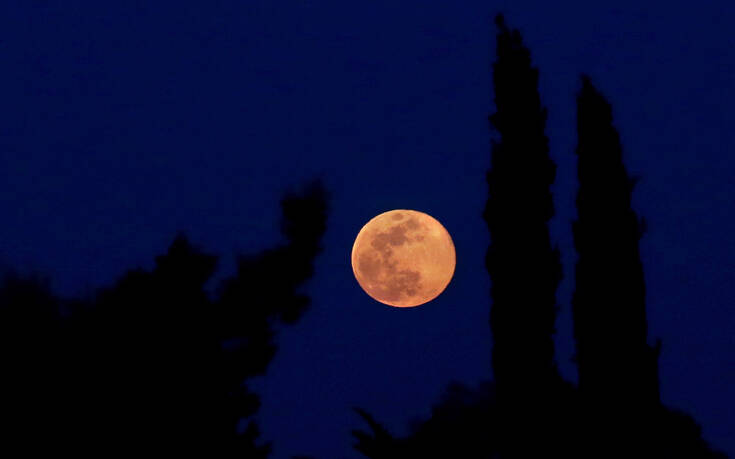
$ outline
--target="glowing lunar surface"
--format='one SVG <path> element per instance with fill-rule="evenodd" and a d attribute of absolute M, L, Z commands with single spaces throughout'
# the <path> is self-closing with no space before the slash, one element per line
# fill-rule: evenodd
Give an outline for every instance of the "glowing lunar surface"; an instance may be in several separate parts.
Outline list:
<path fill-rule="evenodd" d="M 358 282 L 368 295 L 382 303 L 398 307 L 409 307 L 421 305 L 436 298 L 448 285 L 453 275 L 456 261 L 454 244 L 448 232 L 436 219 L 422 212 L 400 209 L 386 212 L 374 217 L 360 230 L 354 243 L 351 256 L 353 272 Z"/>

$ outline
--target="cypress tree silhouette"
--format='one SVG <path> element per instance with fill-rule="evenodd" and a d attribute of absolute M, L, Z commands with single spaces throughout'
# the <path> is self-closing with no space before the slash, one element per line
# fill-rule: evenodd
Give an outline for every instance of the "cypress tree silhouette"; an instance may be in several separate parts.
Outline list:
<path fill-rule="evenodd" d="M 612 124 L 611 107 L 591 84 L 589 78 L 583 77 L 581 90 L 577 98 L 578 158 L 579 189 L 577 198 L 578 218 L 573 224 L 574 243 L 579 256 L 576 268 L 576 287 L 572 301 L 580 395 L 585 409 L 607 412 L 606 420 L 617 424 L 615 413 L 623 414 L 631 410 L 649 414 L 659 401 L 657 359 L 658 347 L 648 346 L 647 339 L 644 275 L 639 253 L 639 240 L 645 227 L 643 220 L 639 220 L 631 207 L 631 194 L 635 180 L 628 177 L 624 167 L 619 136 Z M 627 430 L 635 427 L 628 423 L 619 425 Z M 631 430 L 624 438 L 634 438 Z M 642 422 L 649 421 L 636 416 Z"/>
<path fill-rule="evenodd" d="M 541 106 L 538 90 L 538 71 L 531 66 L 530 52 L 523 44 L 519 31 L 508 29 L 502 17 L 498 16 L 495 21 L 500 31 L 497 37 L 497 60 L 493 66 L 496 112 L 488 118 L 500 136 L 500 141 L 493 140 L 491 168 L 488 172 L 489 198 L 483 215 L 491 235 L 491 244 L 486 255 L 486 265 L 491 277 L 491 326 L 493 337 L 493 365 L 499 392 L 517 395 L 523 394 L 539 383 L 544 384 L 557 377 L 553 340 L 557 306 L 555 296 L 562 275 L 558 249 L 551 247 L 547 223 L 554 213 L 550 189 L 556 168 L 548 154 L 548 140 L 544 133 L 547 110 Z"/>
<path fill-rule="evenodd" d="M 586 420 L 581 438 L 587 440 L 583 447 L 587 455 L 619 457 L 620 453 L 634 451 L 655 457 L 719 457 L 703 442 L 698 426 L 687 415 L 661 407 L 659 393 L 658 360 L 660 341 L 654 346 L 648 345 L 644 277 L 639 250 L 639 241 L 645 229 L 645 221 L 638 219 L 631 205 L 632 190 L 636 180 L 629 177 L 624 166 L 619 135 L 612 123 L 612 107 L 586 76 L 582 76 L 582 88 L 577 97 L 578 161 L 579 192 L 577 197 L 578 219 L 572 224 L 575 246 L 579 256 L 576 268 L 576 288 L 572 300 L 581 413 Z M 601 453 L 599 445 L 607 445 Z"/>
<path fill-rule="evenodd" d="M 4 424 L 14 426 L 2 447 L 10 451 L 13 445 L 23 445 L 26 451 L 51 446 L 56 452 L 95 457 L 117 454 L 192 455 L 200 457 L 267 457 L 271 445 L 258 443 L 258 429 L 253 421 L 238 431 L 238 422 L 253 415 L 259 407 L 259 397 L 244 386 L 247 379 L 265 371 L 275 351 L 274 339 L 278 325 L 296 323 L 310 301 L 298 288 L 313 274 L 313 258 L 318 254 L 326 222 L 326 190 L 316 181 L 299 194 L 289 193 L 281 202 L 286 244 L 239 260 L 237 274 L 224 282 L 217 297 L 212 301 L 203 289 L 216 268 L 216 258 L 193 247 L 183 235 L 178 235 L 165 255 L 156 257 L 153 271 L 138 269 L 127 272 L 114 286 L 99 291 L 92 303 L 59 301 L 43 282 L 8 276 L 0 288 L 0 317 L 2 321 L 2 358 L 5 378 L 2 393 Z M 71 311 L 65 316 L 59 313 L 63 309 Z"/>
<path fill-rule="evenodd" d="M 497 15 L 497 59 L 493 66 L 493 77 L 496 112 L 488 118 L 501 139 L 492 141 L 491 167 L 487 174 L 489 196 L 483 216 L 490 232 L 491 243 L 486 256 L 486 264 L 491 280 L 491 295 L 490 324 L 493 342 L 492 360 L 501 416 L 507 421 L 502 424 L 505 457 L 515 454 L 522 456 L 534 455 L 541 448 L 548 454 L 551 443 L 550 434 L 558 421 L 551 418 L 552 405 L 558 401 L 562 383 L 554 358 L 553 338 L 557 308 L 556 289 L 562 277 L 559 251 L 551 245 L 547 222 L 554 215 L 550 187 L 555 177 L 556 167 L 549 156 L 548 139 L 545 134 L 546 110 L 541 104 L 538 88 L 538 70 L 531 66 L 530 52 L 523 44 L 520 33 L 507 27 L 502 16 Z"/>

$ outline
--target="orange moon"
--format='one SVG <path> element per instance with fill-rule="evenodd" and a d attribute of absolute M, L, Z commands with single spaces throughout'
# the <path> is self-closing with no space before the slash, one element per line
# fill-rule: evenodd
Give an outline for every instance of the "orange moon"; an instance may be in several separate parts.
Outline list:
<path fill-rule="evenodd" d="M 379 302 L 396 307 L 411 307 L 420 305 L 432 300 L 442 293 L 449 283 L 455 270 L 456 258 L 454 244 L 447 230 L 435 219 L 427 214 L 413 210 L 397 209 L 380 214 L 369 221 L 359 232 L 352 248 L 351 261 L 354 274 L 359 284 L 367 294 Z"/>

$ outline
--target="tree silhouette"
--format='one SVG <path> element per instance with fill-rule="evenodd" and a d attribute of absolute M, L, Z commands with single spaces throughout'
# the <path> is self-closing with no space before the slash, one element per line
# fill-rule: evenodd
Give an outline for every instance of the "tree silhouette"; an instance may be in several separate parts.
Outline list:
<path fill-rule="evenodd" d="M 587 416 L 594 412 L 607 412 L 606 417 L 594 416 L 611 426 L 586 425 L 590 435 L 616 427 L 629 432 L 616 442 L 619 446 L 626 439 L 634 440 L 648 420 L 642 415 L 629 420 L 641 422 L 637 429 L 629 422 L 623 424 L 621 417 L 630 412 L 650 413 L 659 401 L 658 390 L 657 348 L 647 345 L 644 275 L 639 253 L 639 242 L 645 223 L 637 218 L 631 206 L 631 195 L 635 181 L 627 176 L 623 163 L 619 135 L 612 125 L 611 107 L 591 84 L 589 78 L 583 76 L 583 86 L 577 98 L 578 160 L 579 191 L 577 197 L 578 220 L 573 223 L 574 243 L 579 256 L 576 268 L 576 288 L 572 300 L 580 396 Z"/>
<path fill-rule="evenodd" d="M 576 268 L 576 288 L 572 300 L 576 354 L 579 377 L 580 415 L 588 421 L 583 423 L 580 438 L 585 440 L 584 448 L 588 454 L 598 456 L 601 443 L 606 446 L 605 454 L 614 456 L 633 451 L 656 457 L 709 457 L 712 453 L 703 441 L 695 423 L 684 414 L 662 408 L 659 396 L 658 358 L 660 341 L 654 346 L 648 345 L 644 275 L 639 250 L 639 241 L 645 228 L 644 220 L 639 220 L 631 206 L 632 190 L 636 180 L 629 177 L 624 166 L 619 135 L 612 123 L 612 107 L 586 76 L 582 76 L 582 89 L 577 96 L 578 164 L 579 189 L 577 198 L 578 220 L 572 224 L 575 246 L 579 256 Z"/>
<path fill-rule="evenodd" d="M 497 388 L 500 416 L 505 420 L 499 427 L 505 431 L 499 438 L 505 443 L 500 449 L 507 455 L 513 450 L 524 456 L 533 455 L 539 447 L 549 451 L 551 439 L 540 440 L 550 434 L 555 423 L 552 414 L 554 402 L 561 387 L 561 381 L 554 358 L 554 335 L 556 314 L 556 290 L 562 276 L 559 251 L 551 246 L 547 221 L 554 215 L 550 187 L 555 177 L 556 167 L 549 156 L 548 139 L 545 134 L 546 110 L 541 104 L 538 89 L 538 70 L 531 66 L 530 51 L 523 45 L 520 33 L 507 27 L 502 16 L 498 15 L 495 22 L 498 27 L 496 61 L 493 65 L 493 77 L 496 111 L 489 119 L 500 139 L 492 141 L 491 167 L 487 174 L 489 195 L 483 216 L 490 233 L 491 243 L 486 256 L 486 264 L 491 280 L 491 294 L 490 324 L 493 342 L 492 361 Z M 521 442 L 517 434 L 538 438 L 539 442 Z"/>
<path fill-rule="evenodd" d="M 317 181 L 298 194 L 288 194 L 282 201 L 284 245 L 252 256 L 240 256 L 236 275 L 224 282 L 215 299 L 210 299 L 203 288 L 216 269 L 216 258 L 193 247 L 182 234 L 176 237 L 166 254 L 156 257 L 154 270 L 132 269 L 111 287 L 100 290 L 91 302 L 67 302 L 54 297 L 43 281 L 7 275 L 0 291 L 0 313 L 2 317 L 2 357 L 4 374 L 8 375 L 2 389 L 4 424 L 14 426 L 4 437 L 4 449 L 22 445 L 26 451 L 53 447 L 54 452 L 96 457 L 116 454 L 173 456 L 186 454 L 201 457 L 267 457 L 271 445 L 258 443 L 258 428 L 252 420 L 239 430 L 237 424 L 253 415 L 259 407 L 259 397 L 247 389 L 245 382 L 254 375 L 263 374 L 275 352 L 274 338 L 279 324 L 295 323 L 309 304 L 309 298 L 298 289 L 313 273 L 313 258 L 318 254 L 326 220 L 326 191 Z"/>

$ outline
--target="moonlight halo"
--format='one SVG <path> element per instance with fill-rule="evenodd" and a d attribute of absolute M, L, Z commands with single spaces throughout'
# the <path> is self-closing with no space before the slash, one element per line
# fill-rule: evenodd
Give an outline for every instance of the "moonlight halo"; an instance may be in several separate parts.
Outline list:
<path fill-rule="evenodd" d="M 369 221 L 359 232 L 353 245 L 351 257 L 353 272 L 359 284 L 367 294 L 379 302 L 396 307 L 413 307 L 431 301 L 444 291 L 453 276 L 456 260 L 454 244 L 447 230 L 435 219 L 429 215 L 415 210 L 397 209 L 380 214 Z"/>

